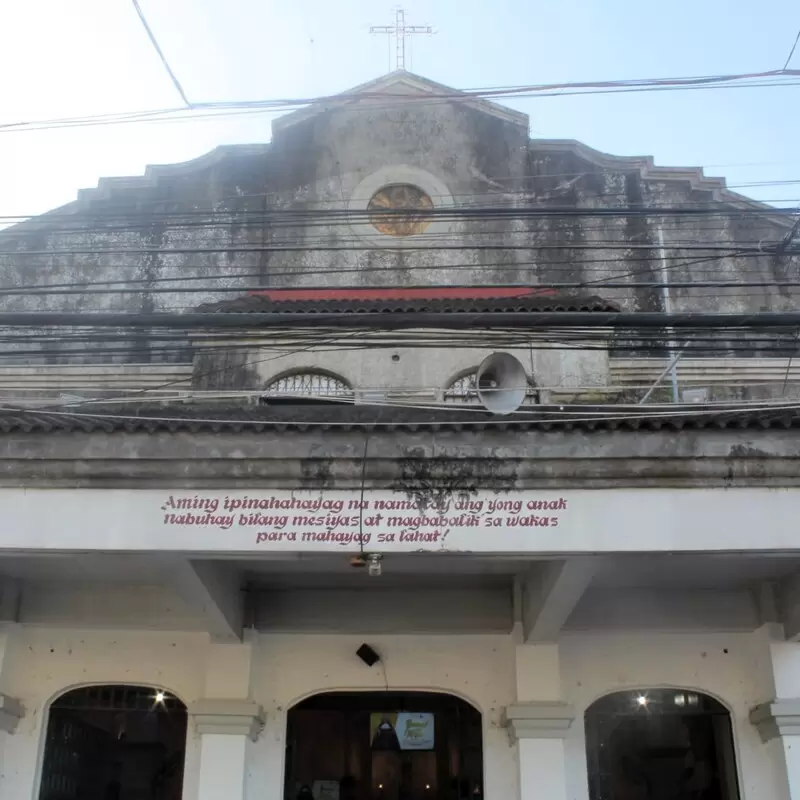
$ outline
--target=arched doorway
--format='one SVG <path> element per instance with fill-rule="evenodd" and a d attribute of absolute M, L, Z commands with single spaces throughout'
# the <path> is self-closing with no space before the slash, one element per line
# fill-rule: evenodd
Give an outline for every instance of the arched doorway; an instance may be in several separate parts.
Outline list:
<path fill-rule="evenodd" d="M 39 800 L 177 800 L 181 799 L 187 724 L 186 706 L 171 694 L 148 687 L 120 685 L 96 685 L 74 689 L 58 697 L 50 707 L 46 735 Z"/>
<path fill-rule="evenodd" d="M 653 689 L 619 692 L 602 697 L 587 709 L 585 718 L 590 800 L 738 800 L 739 796 L 730 714 L 720 702 L 705 694 L 683 689 Z"/>
<path fill-rule="evenodd" d="M 285 783 L 285 800 L 481 800 L 483 789 L 482 717 L 479 711 L 461 699 L 451 695 L 425 692 L 333 692 L 312 696 L 288 711 Z"/>

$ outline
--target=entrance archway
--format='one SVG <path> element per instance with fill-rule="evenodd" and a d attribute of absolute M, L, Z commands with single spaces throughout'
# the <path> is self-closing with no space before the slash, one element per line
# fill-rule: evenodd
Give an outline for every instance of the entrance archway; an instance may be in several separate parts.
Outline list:
<path fill-rule="evenodd" d="M 187 724 L 186 706 L 171 694 L 148 687 L 121 685 L 94 685 L 71 690 L 57 698 L 51 705 L 47 725 L 39 800 L 181 800 Z"/>
<path fill-rule="evenodd" d="M 313 695 L 288 711 L 284 800 L 481 800 L 483 789 L 482 714 L 462 699 L 446 694 L 423 692 L 335 692 Z"/>
<path fill-rule="evenodd" d="M 739 794 L 730 714 L 722 704 L 711 696 L 685 689 L 653 689 L 619 692 L 602 697 L 587 709 L 585 718 L 590 800 L 719 800 L 738 800 Z"/>

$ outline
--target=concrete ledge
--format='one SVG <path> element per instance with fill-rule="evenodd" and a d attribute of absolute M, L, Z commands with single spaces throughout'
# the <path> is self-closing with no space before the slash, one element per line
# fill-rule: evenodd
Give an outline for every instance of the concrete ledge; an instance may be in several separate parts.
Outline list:
<path fill-rule="evenodd" d="M 216 699 L 201 699 L 190 705 L 188 710 L 196 729 L 199 734 L 216 734 L 248 736 L 251 740 L 256 741 L 264 725 L 265 718 L 261 706 L 252 701 L 242 700 Z"/>
<path fill-rule="evenodd" d="M 24 715 L 24 708 L 18 700 L 7 695 L 0 693 L 0 730 L 13 734 L 19 721 Z"/>
<path fill-rule="evenodd" d="M 504 723 L 508 730 L 512 744 L 521 739 L 566 738 L 575 718 L 574 708 L 566 704 L 557 702 L 529 702 L 510 705 L 504 711 Z"/>
<path fill-rule="evenodd" d="M 760 704 L 751 709 L 749 716 L 750 722 L 756 726 L 763 741 L 767 742 L 779 736 L 795 736 L 800 735 L 800 698 L 779 699 L 766 703 Z"/>

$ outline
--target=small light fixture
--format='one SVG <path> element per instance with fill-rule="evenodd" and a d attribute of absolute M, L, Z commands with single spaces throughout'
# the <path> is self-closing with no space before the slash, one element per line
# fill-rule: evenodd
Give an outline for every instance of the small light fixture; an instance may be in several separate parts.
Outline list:
<path fill-rule="evenodd" d="M 648 704 L 648 699 L 646 695 L 638 695 L 636 699 L 637 705 L 642 708 L 646 708 Z"/>
<path fill-rule="evenodd" d="M 696 693 L 688 692 L 690 693 L 679 692 L 674 695 L 673 701 L 675 705 L 682 708 L 685 707 L 696 707 L 699 703 L 699 697 Z"/>
<path fill-rule="evenodd" d="M 382 556 L 379 554 L 370 554 L 367 559 L 368 563 L 368 573 L 370 577 L 380 577 L 382 574 Z"/>
<path fill-rule="evenodd" d="M 166 696 L 165 692 L 158 690 L 155 695 L 155 703 L 159 705 L 163 704 L 165 702 Z"/>

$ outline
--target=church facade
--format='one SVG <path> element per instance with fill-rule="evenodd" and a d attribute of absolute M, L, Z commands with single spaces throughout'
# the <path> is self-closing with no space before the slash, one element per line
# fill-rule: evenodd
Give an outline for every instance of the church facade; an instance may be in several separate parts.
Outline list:
<path fill-rule="evenodd" d="M 0 509 L 0 793 L 41 800 L 117 797 L 168 800 L 339 800 L 700 798 L 714 800 L 800 797 L 800 676 L 799 432 L 791 335 L 713 334 L 681 352 L 668 331 L 649 337 L 589 323 L 622 312 L 792 311 L 795 240 L 786 218 L 692 169 L 657 168 L 650 160 L 607 156 L 575 142 L 530 140 L 525 115 L 406 73 L 397 73 L 277 120 L 270 145 L 224 148 L 188 164 L 151 168 L 143 178 L 108 179 L 73 203 L 0 233 L 0 271 L 6 311 L 108 316 L 106 329 L 40 327 L 9 338 L 0 370 Z M 488 414 L 475 371 L 496 351 L 513 356 L 525 375 L 514 413 Z M 242 319 L 233 327 L 126 328 L 116 314 Z M 541 320 L 536 336 L 501 321 L 521 313 Z M 581 328 L 555 327 L 559 314 L 584 314 Z M 462 323 L 487 313 L 500 322 L 489 328 Z M 748 291 L 717 285 L 741 277 Z"/>

